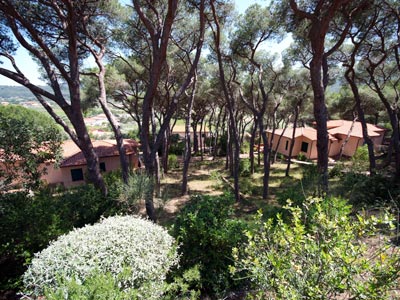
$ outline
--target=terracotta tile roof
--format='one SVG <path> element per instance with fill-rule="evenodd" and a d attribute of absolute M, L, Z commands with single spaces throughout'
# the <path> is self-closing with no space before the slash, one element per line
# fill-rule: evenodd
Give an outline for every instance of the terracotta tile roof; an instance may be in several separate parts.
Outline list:
<path fill-rule="evenodd" d="M 328 130 L 328 132 L 333 135 L 340 134 L 344 135 L 348 135 L 351 128 L 353 122 L 352 121 L 340 120 L 331 120 L 327 122 Z M 386 130 L 384 129 L 379 127 L 368 123 L 367 126 L 368 134 L 370 137 L 374 137 L 379 136 Z M 350 136 L 358 137 L 359 138 L 363 138 L 363 136 L 361 122 L 355 122 L 350 134 Z"/>
<path fill-rule="evenodd" d="M 83 155 L 79 148 L 72 140 L 69 140 L 64 142 L 62 146 L 63 152 L 63 159 L 60 164 L 60 167 L 64 167 L 84 165 L 86 164 L 86 160 Z M 119 154 L 115 140 L 94 140 L 92 141 L 95 151 L 99 158 L 107 157 L 118 156 Z M 127 154 L 131 154 L 137 152 L 140 145 L 135 140 L 129 139 L 124 139 L 124 145 Z"/>
<path fill-rule="evenodd" d="M 297 127 L 295 131 L 295 138 L 302 136 L 306 137 L 308 139 L 313 141 L 317 140 L 317 130 L 311 127 Z M 293 128 L 287 128 L 286 130 L 282 129 L 276 129 L 274 134 L 280 136 L 284 130 L 283 136 L 287 138 L 291 139 L 293 135 Z M 329 135 L 329 139 L 332 140 L 336 140 L 335 136 Z M 268 129 L 267 132 L 272 133 L 272 129 Z"/>
<path fill-rule="evenodd" d="M 328 132 L 330 140 L 337 140 L 336 135 L 347 135 L 351 128 L 353 122 L 345 120 L 329 120 L 327 123 Z M 296 127 L 295 138 L 303 136 L 313 141 L 317 139 L 317 132 L 315 128 L 309 127 Z M 372 124 L 367 123 L 367 127 L 369 136 L 372 137 L 380 136 L 386 129 L 379 127 Z M 352 130 L 350 135 L 354 137 L 363 138 L 361 122 L 355 122 Z M 291 139 L 293 135 L 293 128 L 287 128 L 286 130 L 282 129 L 276 129 L 275 132 L 276 135 L 280 136 L 284 130 L 283 136 L 287 138 Z M 267 132 L 272 133 L 272 129 L 268 129 Z"/>

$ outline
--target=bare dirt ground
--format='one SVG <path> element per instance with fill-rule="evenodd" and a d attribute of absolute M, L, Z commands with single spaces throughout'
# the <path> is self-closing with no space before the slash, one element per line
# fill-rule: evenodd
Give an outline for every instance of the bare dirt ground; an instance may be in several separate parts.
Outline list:
<path fill-rule="evenodd" d="M 162 206 L 162 212 L 160 217 L 163 219 L 168 219 L 172 217 L 189 201 L 191 195 L 200 194 L 216 195 L 224 192 L 218 188 L 218 181 L 215 177 L 215 174 L 220 174 L 224 173 L 223 166 L 223 161 L 219 158 L 214 159 L 205 155 L 202 162 L 200 157 L 193 157 L 190 165 L 188 179 L 188 194 L 181 196 L 182 174 L 182 168 L 169 170 L 167 174 L 164 174 L 161 182 L 162 184 L 163 195 L 158 201 L 159 205 Z M 163 198 L 167 199 L 164 201 L 161 199 Z"/>

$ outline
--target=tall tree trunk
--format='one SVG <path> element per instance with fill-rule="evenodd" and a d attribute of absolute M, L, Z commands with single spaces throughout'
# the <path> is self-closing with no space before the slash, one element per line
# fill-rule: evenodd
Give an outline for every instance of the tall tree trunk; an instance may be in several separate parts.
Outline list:
<path fill-rule="evenodd" d="M 196 88 L 197 79 L 197 75 L 195 72 L 191 95 L 190 96 L 187 110 L 187 114 L 185 120 L 185 144 L 184 155 L 183 172 L 182 181 L 181 194 L 185 196 L 188 192 L 188 173 L 191 156 L 191 140 L 190 127 L 192 111 L 194 103 L 194 99 Z"/>
<path fill-rule="evenodd" d="M 164 135 L 164 136 L 162 144 L 162 161 L 163 171 L 166 175 L 168 173 L 169 167 L 168 159 L 170 142 L 170 129 L 169 127 L 165 130 Z"/>
<path fill-rule="evenodd" d="M 259 128 L 264 145 L 263 152 L 264 173 L 263 176 L 263 198 L 265 201 L 268 197 L 269 193 L 269 185 L 270 165 L 270 159 L 271 151 L 269 150 L 268 143 L 268 137 L 266 131 L 264 130 L 264 126 L 262 118 L 259 118 Z"/>
<path fill-rule="evenodd" d="M 325 89 L 323 84 L 322 67 L 322 54 L 318 56 L 315 52 L 310 65 L 311 83 L 314 95 L 314 117 L 316 122 L 317 136 L 317 147 L 318 159 L 317 166 L 320 177 L 319 186 L 322 190 L 322 194 L 328 192 L 328 144 L 329 140 L 328 138 L 327 123 L 328 117 L 325 99 Z"/>
<path fill-rule="evenodd" d="M 204 141 L 202 132 L 203 130 L 204 117 L 202 117 L 200 121 L 199 138 L 200 145 L 200 149 L 201 161 L 203 161 L 204 157 L 203 158 L 204 148 Z"/>
<path fill-rule="evenodd" d="M 240 145 L 235 118 L 235 108 L 233 96 L 228 89 L 228 85 L 225 76 L 223 61 L 220 45 L 221 39 L 221 30 L 220 25 L 219 18 L 215 9 L 214 0 L 211 0 L 210 3 L 212 12 L 213 20 L 215 27 L 211 26 L 212 28 L 216 53 L 218 62 L 219 74 L 221 84 L 223 91 L 227 104 L 227 108 L 229 116 L 229 131 L 231 131 L 231 136 L 233 148 L 232 155 L 233 153 L 233 166 L 234 188 L 234 194 L 236 202 L 240 202 L 239 177 L 240 149 Z"/>
<path fill-rule="evenodd" d="M 303 99 L 303 97 L 301 97 L 296 105 L 295 110 L 295 115 L 293 125 L 293 129 L 292 138 L 290 144 L 289 153 L 285 175 L 287 177 L 289 177 L 289 175 L 291 164 L 291 159 L 295 142 L 295 134 L 297 126 L 298 119 L 300 107 Z M 305 95 L 306 94 L 302 95 L 305 96 Z"/>
<path fill-rule="evenodd" d="M 83 120 L 83 117 L 80 113 L 74 116 L 70 116 L 74 123 L 74 128 L 76 133 L 77 141 L 75 141 L 82 152 L 86 160 L 88 173 L 88 180 L 93 183 L 95 187 L 101 191 L 103 195 L 107 195 L 108 191 L 105 183 L 100 171 L 99 164 L 99 160 L 92 143 Z"/>
<path fill-rule="evenodd" d="M 255 170 L 255 162 L 254 151 L 256 135 L 258 126 L 257 127 L 258 122 L 257 117 L 254 115 L 253 114 L 254 122 L 253 127 L 251 132 L 250 141 L 250 154 L 249 152 L 250 166 L 251 174 L 254 174 Z"/>
<path fill-rule="evenodd" d="M 196 155 L 199 151 L 199 140 L 197 130 L 198 125 L 198 121 L 196 118 L 195 122 L 194 120 L 192 125 L 193 133 L 193 151 Z"/>
<path fill-rule="evenodd" d="M 276 162 L 278 153 L 277 149 L 278 150 L 283 136 L 289 124 L 289 122 L 286 122 L 285 126 L 283 130 L 278 139 L 277 145 L 276 146 L 274 150 L 272 149 L 270 149 L 274 151 L 274 157 L 272 162 L 270 163 L 274 164 Z M 290 118 L 292 116 L 289 116 L 289 120 Z"/>
<path fill-rule="evenodd" d="M 400 176 L 400 137 L 399 120 L 397 112 L 397 107 L 392 107 L 392 106 L 384 94 L 382 90 L 376 80 L 373 73 L 375 71 L 372 69 L 368 70 L 370 75 L 372 83 L 380 99 L 384 105 L 387 111 L 391 125 L 392 129 L 392 143 L 395 154 L 395 160 L 396 176 Z"/>

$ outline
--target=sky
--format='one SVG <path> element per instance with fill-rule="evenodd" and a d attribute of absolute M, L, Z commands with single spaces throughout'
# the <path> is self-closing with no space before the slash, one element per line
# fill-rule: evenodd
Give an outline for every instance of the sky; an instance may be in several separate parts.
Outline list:
<path fill-rule="evenodd" d="M 21 46 L 17 51 L 15 55 L 15 59 L 18 66 L 21 70 L 29 79 L 33 84 L 44 84 L 40 79 L 40 77 L 36 63 L 32 59 L 27 52 Z M 236 9 L 239 13 L 243 13 L 250 5 L 257 3 L 263 6 L 267 4 L 268 0 L 235 0 Z M 0 75 L 0 85 L 19 85 L 11 80 Z M 284 40 L 281 44 L 274 48 L 278 52 L 289 45 L 290 41 Z M 12 69 L 9 63 L 5 62 L 4 64 L 0 64 L 0 66 L 8 69 Z"/>

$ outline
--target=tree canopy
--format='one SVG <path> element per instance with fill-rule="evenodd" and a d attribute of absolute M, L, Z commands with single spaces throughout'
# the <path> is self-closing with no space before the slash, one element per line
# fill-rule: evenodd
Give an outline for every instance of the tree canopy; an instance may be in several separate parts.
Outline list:
<path fill-rule="evenodd" d="M 36 188 L 40 183 L 40 176 L 47 171 L 43 163 L 56 161 L 60 154 L 60 148 L 63 136 L 62 131 L 50 117 L 45 114 L 19 106 L 0 106 L 0 163 L 2 166 L 0 169 L 0 191 L 7 190 L 14 185 L 26 188 Z"/>

